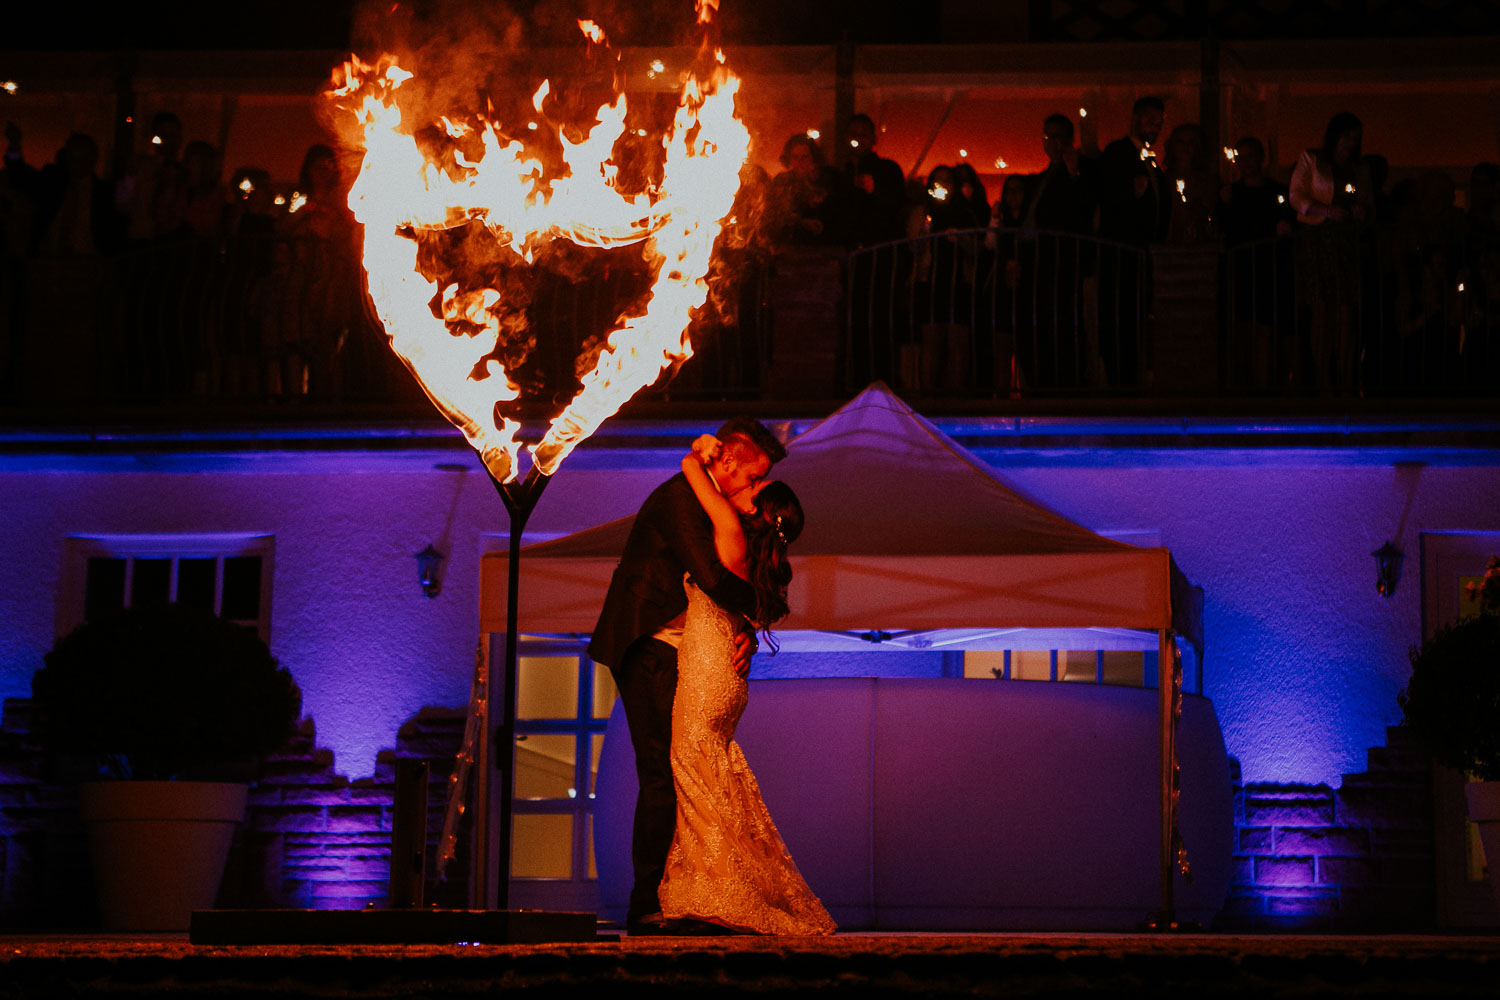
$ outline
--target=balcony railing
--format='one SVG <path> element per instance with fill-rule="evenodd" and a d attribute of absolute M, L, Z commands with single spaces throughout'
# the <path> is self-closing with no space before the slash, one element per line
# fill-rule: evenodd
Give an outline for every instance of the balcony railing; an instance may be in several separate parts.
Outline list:
<path fill-rule="evenodd" d="M 1329 228 L 1223 250 L 1212 244 L 1144 249 L 1071 234 L 1000 229 L 940 233 L 816 258 L 747 253 L 725 263 L 736 280 L 716 288 L 716 308 L 703 311 L 692 331 L 696 357 L 646 392 L 647 399 L 784 400 L 846 396 L 877 378 L 930 401 L 996 399 L 1343 397 L 1500 398 L 1500 245 L 1457 235 L 1442 240 L 1386 228 Z M 426 409 L 419 392 L 390 349 L 369 306 L 353 249 L 321 240 L 265 237 L 207 243 L 143 244 L 115 257 L 42 257 L 9 262 L 0 276 L 0 392 L 12 412 L 54 417 L 82 409 L 315 403 Z M 542 275 L 528 288 L 527 318 L 536 343 L 515 374 L 542 408 L 572 396 L 580 362 L 646 287 L 639 263 L 602 257 L 579 275 Z"/>

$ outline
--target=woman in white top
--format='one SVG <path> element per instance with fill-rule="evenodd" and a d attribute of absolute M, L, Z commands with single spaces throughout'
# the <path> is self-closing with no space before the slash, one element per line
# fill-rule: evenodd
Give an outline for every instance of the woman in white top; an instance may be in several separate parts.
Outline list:
<path fill-rule="evenodd" d="M 1359 301 L 1359 244 L 1356 233 L 1344 223 L 1364 221 L 1370 214 L 1374 195 L 1361 159 L 1362 123 L 1353 113 L 1341 112 L 1330 118 L 1321 147 L 1303 151 L 1292 174 L 1288 196 L 1299 222 L 1296 269 L 1299 298 L 1309 311 L 1302 361 L 1310 362 L 1311 383 L 1321 391 L 1356 392 L 1355 367 L 1357 357 L 1351 308 Z"/>
<path fill-rule="evenodd" d="M 1302 152 L 1292 175 L 1289 187 L 1289 197 L 1300 223 L 1316 226 L 1326 221 L 1341 222 L 1349 219 L 1364 220 L 1374 200 L 1362 164 L 1362 122 L 1350 112 L 1340 112 L 1331 119 L 1326 129 L 1322 146 Z"/>

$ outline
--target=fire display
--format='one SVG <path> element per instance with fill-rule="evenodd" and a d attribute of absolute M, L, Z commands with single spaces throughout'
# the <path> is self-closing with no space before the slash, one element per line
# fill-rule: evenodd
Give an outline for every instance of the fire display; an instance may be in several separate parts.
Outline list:
<path fill-rule="evenodd" d="M 556 243 L 607 251 L 637 247 L 650 285 L 633 303 L 625 303 L 613 329 L 579 359 L 579 389 L 531 449 L 533 468 L 550 477 L 573 448 L 642 388 L 692 355 L 688 330 L 694 311 L 705 303 L 713 245 L 734 202 L 750 138 L 734 107 L 740 80 L 727 68 L 724 52 L 705 43 L 694 66 L 683 71 L 676 112 L 659 134 L 627 128 L 627 101 L 617 78 L 613 96 L 586 121 L 568 120 L 567 105 L 545 80 L 531 97 L 535 120 L 502 124 L 492 112 L 455 109 L 433 121 L 410 122 L 403 110 L 415 75 L 387 55 L 370 65 L 353 56 L 335 75 L 331 98 L 358 117 L 364 154 L 348 203 L 364 230 L 363 260 L 372 302 L 394 349 L 440 411 L 464 434 L 498 484 L 517 478 L 520 448 L 517 403 L 525 399 L 526 379 L 519 374 L 537 343 L 526 314 L 528 286 L 521 274 L 560 256 Z M 608 50 L 607 36 L 595 22 L 578 22 L 590 55 Z M 653 148 L 645 172 L 629 158 L 643 137 Z M 717 1 L 698 0 L 698 23 L 708 26 Z"/>

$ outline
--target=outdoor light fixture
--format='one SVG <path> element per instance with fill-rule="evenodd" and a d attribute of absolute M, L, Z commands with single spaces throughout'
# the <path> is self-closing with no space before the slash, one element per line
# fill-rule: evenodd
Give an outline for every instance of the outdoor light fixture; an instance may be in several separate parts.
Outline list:
<path fill-rule="evenodd" d="M 1377 571 L 1376 590 L 1382 596 L 1388 598 L 1392 596 L 1396 587 L 1404 554 L 1388 540 L 1380 548 L 1371 552 L 1377 563 Z"/>
<path fill-rule="evenodd" d="M 435 598 L 439 595 L 441 585 L 438 572 L 439 563 L 445 557 L 429 543 L 424 549 L 415 556 L 418 564 L 419 581 L 424 595 L 429 598 Z"/>

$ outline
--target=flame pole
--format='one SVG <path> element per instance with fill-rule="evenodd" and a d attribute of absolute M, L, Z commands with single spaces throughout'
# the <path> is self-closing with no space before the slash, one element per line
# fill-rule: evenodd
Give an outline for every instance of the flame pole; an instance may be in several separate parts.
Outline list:
<path fill-rule="evenodd" d="M 528 520 L 549 480 L 534 463 L 524 480 L 502 483 L 485 467 L 510 516 L 506 625 L 505 668 L 499 727 L 494 727 L 494 712 L 488 713 L 487 724 L 479 729 L 475 751 L 475 809 L 473 825 L 473 859 L 477 909 L 508 909 L 511 851 L 518 652 L 518 600 L 521 539 Z M 491 753 L 499 773 L 499 823 L 497 856 L 501 859 L 495 904 L 489 904 L 489 781 Z M 496 687 L 492 673 L 489 694 L 492 706 Z"/>

